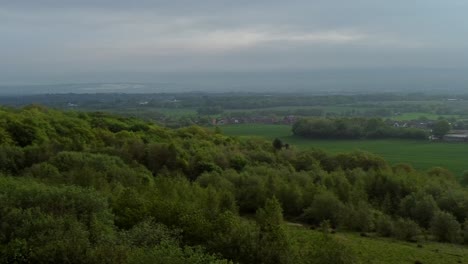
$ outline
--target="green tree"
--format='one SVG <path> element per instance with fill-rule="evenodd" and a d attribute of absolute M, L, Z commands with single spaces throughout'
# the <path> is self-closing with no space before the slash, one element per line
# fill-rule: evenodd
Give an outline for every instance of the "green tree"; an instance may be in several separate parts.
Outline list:
<path fill-rule="evenodd" d="M 355 254 L 351 249 L 347 247 L 341 242 L 329 234 L 328 230 L 330 229 L 328 221 L 321 222 L 320 229 L 323 231 L 317 241 L 309 248 L 301 249 L 301 251 L 306 251 L 305 256 L 301 256 L 302 260 L 306 263 L 319 264 L 350 264 L 359 263 Z"/>
<path fill-rule="evenodd" d="M 208 249 L 213 252 L 219 252 L 225 257 L 241 263 L 255 263 L 258 243 L 257 239 L 259 235 L 259 230 L 258 226 L 250 221 L 245 220 L 231 212 L 227 211 L 218 216 L 213 225 L 213 234 L 212 238 L 208 243 Z"/>
<path fill-rule="evenodd" d="M 435 123 L 434 124 L 432 128 L 432 133 L 435 137 L 440 138 L 441 138 L 447 134 L 450 131 L 451 127 L 448 121 L 444 120 L 440 120 Z"/>
<path fill-rule="evenodd" d="M 283 143 L 280 139 L 276 138 L 275 138 L 272 143 L 273 146 L 275 150 L 281 150 L 283 147 Z"/>
<path fill-rule="evenodd" d="M 38 183 L 30 179 L 23 179 L 11 178 L 0 176 L 0 214 L 3 220 L 0 226 L 0 263 L 90 263 L 89 255 L 94 248 L 105 241 L 112 241 L 114 236 L 114 227 L 112 223 L 112 216 L 105 197 L 93 190 L 88 190 L 76 187 L 64 186 L 56 187 Z"/>
<path fill-rule="evenodd" d="M 257 210 L 256 219 L 259 229 L 258 249 L 257 253 L 258 263 L 272 264 L 277 263 L 289 263 L 291 257 L 291 246 L 289 237 L 283 225 L 283 218 L 281 206 L 277 198 L 267 199 L 264 208 Z"/>
<path fill-rule="evenodd" d="M 394 224 L 391 218 L 387 215 L 383 214 L 379 214 L 376 218 L 376 224 L 375 222 L 376 232 L 380 235 L 385 237 L 389 237 L 393 235 L 394 235 Z"/>
<path fill-rule="evenodd" d="M 460 241 L 460 236 L 461 230 L 460 225 L 456 219 L 452 214 L 442 211 L 438 211 L 434 216 L 431 222 L 431 231 L 438 241 L 445 242 L 449 242 L 454 243 Z"/>
<path fill-rule="evenodd" d="M 462 176 L 461 179 L 461 184 L 464 186 L 468 187 L 468 171 L 464 171 Z"/>
<path fill-rule="evenodd" d="M 466 219 L 463 226 L 463 242 L 466 244 L 468 244 L 468 219 Z"/>
<path fill-rule="evenodd" d="M 400 218 L 395 222 L 394 227 L 395 236 L 399 239 L 403 240 L 412 241 L 416 240 L 419 235 L 421 234 L 421 230 L 419 226 L 413 221 L 409 219 Z"/>
<path fill-rule="evenodd" d="M 342 214 L 344 207 L 343 203 L 331 192 L 327 191 L 323 191 L 316 195 L 313 200 L 310 206 L 304 210 L 303 219 L 312 224 L 318 224 L 325 220 L 329 220 L 331 224 L 335 226 L 339 223 L 340 217 Z"/>
<path fill-rule="evenodd" d="M 435 201 L 431 195 L 417 194 L 411 194 L 402 199 L 400 203 L 400 215 L 414 219 L 417 223 L 426 228 L 428 228 L 429 224 L 435 213 L 439 209 Z"/>
<path fill-rule="evenodd" d="M 352 230 L 363 232 L 368 232 L 374 229 L 374 216 L 372 211 L 369 205 L 365 202 L 361 202 L 356 206 L 350 206 L 346 209 L 344 214 L 340 220 L 346 227 Z"/>

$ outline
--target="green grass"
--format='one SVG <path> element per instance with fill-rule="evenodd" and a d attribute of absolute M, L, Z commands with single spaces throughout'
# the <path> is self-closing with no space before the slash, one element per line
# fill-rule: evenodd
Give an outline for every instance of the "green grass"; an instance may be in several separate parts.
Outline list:
<path fill-rule="evenodd" d="M 468 248 L 465 246 L 450 244 L 430 242 L 426 242 L 418 243 L 423 247 L 419 248 L 416 243 L 412 243 L 395 240 L 390 238 L 370 237 L 361 237 L 356 233 L 345 233 L 339 232 L 332 235 L 350 248 L 357 256 L 362 263 L 385 264 L 397 264 L 406 263 L 411 264 L 418 260 L 422 263 L 427 264 L 464 263 L 468 263 Z M 299 227 L 290 227 L 292 235 L 302 243 L 314 243 L 321 234 L 317 231 L 307 229 Z"/>
<path fill-rule="evenodd" d="M 222 126 L 221 129 L 225 134 L 235 136 L 260 136 L 271 140 L 277 137 L 284 141 L 301 149 L 319 148 L 333 154 L 358 150 L 362 150 L 371 152 L 381 156 L 387 160 L 390 164 L 404 163 L 408 163 L 412 165 L 417 169 L 426 170 L 433 167 L 440 166 L 449 169 L 457 175 L 461 175 L 463 171 L 468 170 L 468 144 L 462 143 L 453 143 L 433 142 L 421 140 L 311 140 L 293 136 L 291 131 L 291 127 L 284 125 L 242 124 L 240 125 L 234 125 Z"/>

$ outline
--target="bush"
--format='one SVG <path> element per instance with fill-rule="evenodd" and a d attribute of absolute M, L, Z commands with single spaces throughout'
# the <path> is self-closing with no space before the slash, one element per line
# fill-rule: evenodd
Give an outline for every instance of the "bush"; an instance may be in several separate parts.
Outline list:
<path fill-rule="evenodd" d="M 431 231 L 432 233 L 438 241 L 455 243 L 460 241 L 460 236 L 461 230 L 460 225 L 452 214 L 442 211 L 438 211 L 434 216 L 431 222 Z"/>
<path fill-rule="evenodd" d="M 468 244 L 468 219 L 466 219 L 463 226 L 463 242 L 466 244 Z"/>
<path fill-rule="evenodd" d="M 389 237 L 394 235 L 395 231 L 394 224 L 390 216 L 383 214 L 381 214 L 377 216 L 376 221 L 376 225 L 375 223 L 376 228 L 376 232 L 380 235 L 385 237 Z"/>
<path fill-rule="evenodd" d="M 189 247 L 181 248 L 175 244 L 165 243 L 161 245 L 151 248 L 139 248 L 132 251 L 130 255 L 128 260 L 128 264 L 184 264 L 188 263 L 199 264 L 204 264 L 208 263 L 215 264 L 224 264 L 233 263 L 227 260 L 223 260 L 213 255 L 207 254 L 200 248 Z"/>
<path fill-rule="evenodd" d="M 306 254 L 308 255 L 301 258 L 308 259 L 306 263 L 319 264 L 351 264 L 358 263 L 357 257 L 354 252 L 338 240 L 325 232 Z"/>
<path fill-rule="evenodd" d="M 413 194 L 407 196 L 401 200 L 400 205 L 400 215 L 414 219 L 420 225 L 426 228 L 429 227 L 430 222 L 434 215 L 439 209 L 435 201 L 431 195 Z"/>
<path fill-rule="evenodd" d="M 416 241 L 418 236 L 421 234 L 421 230 L 419 226 L 413 221 L 409 219 L 405 219 L 401 218 L 396 221 L 394 226 L 395 228 L 395 236 L 399 239 L 409 241 Z"/>
<path fill-rule="evenodd" d="M 264 208 L 260 208 L 257 212 L 256 217 L 257 224 L 259 228 L 259 235 L 257 245 L 258 245 L 257 252 L 257 263 L 276 263 L 278 264 L 289 263 L 292 256 L 291 243 L 287 232 L 283 225 L 283 218 L 281 206 L 276 198 L 266 200 Z"/>
<path fill-rule="evenodd" d="M 374 230 L 374 216 L 372 211 L 366 203 L 362 202 L 357 206 L 348 208 L 346 213 L 342 216 L 342 221 L 345 226 L 350 229 L 355 231 L 364 232 L 368 232 Z"/>
<path fill-rule="evenodd" d="M 0 177 L 0 213 L 2 220 L 0 227 L 0 263 L 17 263 L 23 261 L 22 263 L 90 263 L 88 256 L 94 247 L 102 242 L 111 240 L 114 234 L 112 222 L 112 217 L 105 198 L 100 196 L 97 192 L 73 187 L 55 187 L 43 185 L 30 180 Z"/>
<path fill-rule="evenodd" d="M 324 221 L 329 220 L 332 225 L 335 226 L 339 224 L 340 217 L 343 213 L 344 207 L 343 203 L 332 193 L 327 191 L 323 191 L 315 196 L 310 206 L 304 210 L 302 217 L 304 220 L 310 224 L 318 224 Z"/>

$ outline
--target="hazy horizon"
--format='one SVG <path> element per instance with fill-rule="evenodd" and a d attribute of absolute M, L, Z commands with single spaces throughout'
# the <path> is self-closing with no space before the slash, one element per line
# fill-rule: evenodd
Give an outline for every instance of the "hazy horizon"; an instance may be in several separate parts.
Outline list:
<path fill-rule="evenodd" d="M 467 94 L 468 77 L 463 70 L 433 69 L 379 69 L 339 70 L 326 70 L 286 72 L 282 71 L 274 72 L 242 72 L 210 73 L 180 73 L 151 75 L 141 74 L 136 75 L 134 79 L 130 81 L 125 77 L 108 78 L 114 81 L 107 81 L 99 78 L 95 79 L 91 78 L 87 82 L 53 83 L 39 83 L 27 85 L 0 85 L 0 95 L 16 95 L 54 93 L 170 93 L 193 92 L 233 92 L 286 93 L 333 94 L 383 93 L 399 93 L 418 92 L 446 94 Z"/>
<path fill-rule="evenodd" d="M 468 3 L 460 0 L 438 1 L 434 0 L 396 1 L 364 0 L 344 2 L 319 0 L 315 1 L 298 0 L 288 1 L 232 1 L 220 0 L 190 1 L 156 1 L 142 0 L 130 1 L 116 0 L 84 1 L 52 0 L 36 1 L 9 1 L 0 5 L 0 33 L 2 37 L 0 44 L 0 93 L 13 93 L 17 91 L 4 91 L 13 85 L 43 85 L 85 83 L 172 83 L 179 90 L 236 91 L 253 89 L 260 91 L 287 89 L 306 91 L 325 90 L 405 90 L 411 88 L 418 90 L 432 89 L 458 91 L 468 87 L 468 79 L 463 72 L 468 72 L 468 25 L 465 13 Z"/>

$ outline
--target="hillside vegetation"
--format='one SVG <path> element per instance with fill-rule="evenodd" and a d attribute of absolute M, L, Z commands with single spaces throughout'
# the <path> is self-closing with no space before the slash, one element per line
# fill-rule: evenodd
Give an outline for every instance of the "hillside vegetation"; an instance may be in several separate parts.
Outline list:
<path fill-rule="evenodd" d="M 408 241 L 436 241 L 463 245 L 468 242 L 468 192 L 448 170 L 437 167 L 426 173 L 417 171 L 407 165 L 390 166 L 383 158 L 365 152 L 331 155 L 319 150 L 298 150 L 277 140 L 273 142 L 259 139 L 240 140 L 198 127 L 189 127 L 173 130 L 135 119 L 99 113 L 61 112 L 37 106 L 31 106 L 21 109 L 0 109 L 0 263 L 303 263 L 365 263 L 365 259 L 356 248 L 329 234 L 331 228 L 334 232 L 351 231 Z M 286 226 L 284 218 L 324 230 L 311 240 L 304 240 Z"/>

